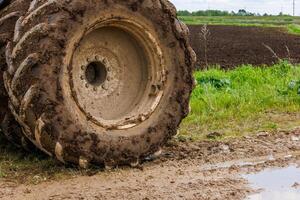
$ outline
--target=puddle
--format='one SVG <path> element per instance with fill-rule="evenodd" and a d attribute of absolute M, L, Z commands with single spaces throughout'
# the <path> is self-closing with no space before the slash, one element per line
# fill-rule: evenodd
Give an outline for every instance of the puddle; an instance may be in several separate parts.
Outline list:
<path fill-rule="evenodd" d="M 269 155 L 269 156 L 258 157 L 254 159 L 249 159 L 237 160 L 229 161 L 221 163 L 206 165 L 205 165 L 200 169 L 205 171 L 208 170 L 215 170 L 220 169 L 229 168 L 232 166 L 243 167 L 256 166 L 254 165 L 262 164 L 268 161 L 272 161 L 276 159 L 274 157 L 273 155 Z"/>
<path fill-rule="evenodd" d="M 300 200 L 300 186 L 296 187 L 292 187 L 296 183 L 300 183 L 300 169 L 295 166 L 291 166 L 281 169 L 268 169 L 256 174 L 251 174 L 242 176 L 250 182 L 251 186 L 255 189 L 261 190 L 261 192 L 257 194 L 252 195 L 246 199 L 249 200 Z"/>
<path fill-rule="evenodd" d="M 266 163 L 266 162 L 270 161 L 274 161 L 278 159 L 290 159 L 297 156 L 300 156 L 300 152 L 299 151 L 288 154 L 279 154 L 273 155 L 271 154 L 267 156 L 264 156 L 248 159 L 234 160 L 220 163 L 214 164 L 203 165 L 200 169 L 204 171 L 209 170 L 216 170 L 220 169 L 229 168 L 232 166 L 240 167 L 240 168 L 253 166 Z"/>

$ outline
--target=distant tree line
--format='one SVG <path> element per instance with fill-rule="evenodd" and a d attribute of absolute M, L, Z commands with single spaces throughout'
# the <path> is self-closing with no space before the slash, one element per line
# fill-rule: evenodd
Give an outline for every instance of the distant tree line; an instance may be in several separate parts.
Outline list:
<path fill-rule="evenodd" d="M 217 10 L 200 10 L 192 12 L 186 10 L 182 10 L 178 11 L 178 15 L 181 16 L 275 16 L 266 13 L 262 15 L 259 13 L 255 13 L 249 12 L 244 9 L 240 9 L 238 12 L 230 11 L 232 12 Z M 279 13 L 278 16 L 289 16 L 282 13 Z"/>

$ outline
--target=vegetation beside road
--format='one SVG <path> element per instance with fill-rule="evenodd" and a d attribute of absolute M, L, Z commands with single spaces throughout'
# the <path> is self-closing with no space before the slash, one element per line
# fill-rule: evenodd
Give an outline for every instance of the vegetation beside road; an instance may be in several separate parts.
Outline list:
<path fill-rule="evenodd" d="M 229 71 L 225 71 L 217 67 L 202 71 L 196 72 L 195 76 L 198 84 L 193 93 L 191 101 L 192 112 L 184 121 L 180 130 L 179 139 L 184 139 L 199 140 L 207 138 L 212 133 L 218 133 L 219 139 L 246 135 L 263 131 L 275 131 L 279 129 L 291 129 L 300 125 L 300 66 L 295 66 L 283 61 L 281 63 L 269 68 L 265 67 L 242 66 L 236 69 Z"/>
<path fill-rule="evenodd" d="M 244 26 L 249 26 L 270 27 L 278 27 L 285 28 L 289 33 L 296 34 L 300 34 L 300 17 L 284 16 L 179 16 L 180 20 L 184 22 L 189 25 L 205 25 L 203 24 L 212 25 L 221 25 Z"/>

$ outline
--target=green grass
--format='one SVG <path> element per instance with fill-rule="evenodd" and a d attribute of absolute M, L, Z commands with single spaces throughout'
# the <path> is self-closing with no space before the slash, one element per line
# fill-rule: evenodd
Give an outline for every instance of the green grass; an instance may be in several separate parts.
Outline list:
<path fill-rule="evenodd" d="M 271 27 L 281 27 L 286 29 L 289 33 L 296 34 L 300 34 L 299 26 L 300 24 L 300 17 L 284 16 L 269 16 L 265 17 L 261 16 L 262 17 L 256 16 L 180 16 L 179 18 L 184 22 L 187 24 L 192 25 L 200 25 L 204 24 L 211 25 L 225 25 L 244 26 L 248 26 Z"/>
<path fill-rule="evenodd" d="M 300 25 L 296 24 L 292 24 L 287 26 L 289 34 L 290 33 L 300 35 Z"/>
<path fill-rule="evenodd" d="M 191 101 L 192 113 L 183 121 L 178 138 L 197 140 L 206 138 L 209 133 L 216 132 L 220 133 L 226 138 L 240 136 L 253 133 L 260 131 L 273 131 L 279 129 L 289 129 L 300 125 L 300 66 L 293 66 L 286 61 L 269 68 L 265 67 L 258 68 L 250 66 L 242 66 L 231 71 L 225 71 L 217 68 L 196 72 L 195 75 L 198 84 L 193 93 Z"/>

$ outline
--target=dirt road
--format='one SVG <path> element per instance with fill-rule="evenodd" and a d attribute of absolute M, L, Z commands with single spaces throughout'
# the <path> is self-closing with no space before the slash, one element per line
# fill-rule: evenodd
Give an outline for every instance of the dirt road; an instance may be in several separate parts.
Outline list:
<path fill-rule="evenodd" d="M 300 128 L 294 131 L 274 133 L 274 134 L 262 132 L 252 137 L 247 137 L 240 139 L 234 139 L 227 142 L 210 142 L 184 143 L 172 142 L 164 149 L 161 157 L 151 162 L 146 162 L 142 167 L 134 169 L 127 167 L 99 172 L 95 175 L 91 176 L 78 176 L 71 179 L 58 181 L 46 182 L 36 185 L 16 185 L 6 180 L 0 180 L 0 199 L 29 200 L 41 200 L 84 199 L 88 200 L 101 199 L 211 199 L 244 199 L 247 197 L 250 199 L 269 199 L 276 189 L 260 188 L 261 185 L 252 185 L 256 181 L 255 174 L 258 173 L 258 184 L 260 179 L 268 183 L 268 180 L 284 184 L 280 188 L 285 188 L 282 193 L 288 191 L 288 194 L 293 195 L 290 199 L 299 199 L 300 195 L 300 190 L 298 177 L 300 177 L 300 135 Z M 269 169 L 286 170 L 287 174 L 296 179 L 290 178 L 287 183 L 280 180 L 276 180 L 276 173 Z M 282 171 L 277 171 L 277 174 L 282 175 Z M 271 175 L 264 173 L 267 168 L 266 173 L 271 173 Z"/>

